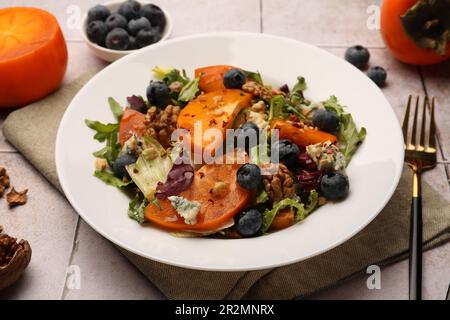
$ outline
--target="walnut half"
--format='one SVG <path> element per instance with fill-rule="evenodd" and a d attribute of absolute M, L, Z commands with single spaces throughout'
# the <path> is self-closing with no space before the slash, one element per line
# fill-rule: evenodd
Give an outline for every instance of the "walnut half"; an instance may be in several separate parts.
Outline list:
<path fill-rule="evenodd" d="M 32 251 L 29 243 L 25 240 L 20 240 L 18 243 L 16 238 L 11 237 L 3 232 L 1 225 L 0 228 L 0 290 L 7 288 L 16 282 L 21 276 L 31 260 Z"/>
<path fill-rule="evenodd" d="M 266 191 L 271 201 L 275 203 L 285 198 L 292 198 L 295 194 L 295 188 L 293 179 L 289 170 L 285 165 L 280 163 L 278 166 L 278 170 L 275 174 L 271 175 L 263 175 L 263 184 Z"/>

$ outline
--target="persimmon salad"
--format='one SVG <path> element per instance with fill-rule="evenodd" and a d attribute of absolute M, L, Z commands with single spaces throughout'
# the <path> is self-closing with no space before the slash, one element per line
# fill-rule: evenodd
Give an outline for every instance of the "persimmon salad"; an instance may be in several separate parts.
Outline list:
<path fill-rule="evenodd" d="M 294 83 L 276 87 L 264 83 L 261 74 L 233 66 L 219 65 L 197 68 L 193 78 L 189 78 L 183 69 L 154 67 L 153 71 L 155 80 L 150 81 L 145 96 L 130 95 L 124 107 L 110 96 L 109 105 L 118 123 L 105 123 L 86 119 L 87 126 L 95 131 L 94 139 L 107 145 L 95 152 L 95 169 L 94 176 L 131 196 L 127 215 L 141 224 L 152 224 L 179 236 L 204 236 L 226 238 L 241 238 L 258 236 L 289 227 L 303 220 L 315 210 L 329 201 L 341 201 L 349 194 L 349 181 L 345 170 L 358 147 L 365 140 L 366 130 L 358 128 L 352 117 L 333 95 L 325 101 L 311 102 L 304 94 L 307 87 L 305 79 L 299 76 Z"/>

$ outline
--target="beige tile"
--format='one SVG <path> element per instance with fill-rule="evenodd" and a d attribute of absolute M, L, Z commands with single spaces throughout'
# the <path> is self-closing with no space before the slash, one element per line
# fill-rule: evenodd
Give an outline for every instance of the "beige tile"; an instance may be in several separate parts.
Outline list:
<path fill-rule="evenodd" d="M 16 237 L 28 240 L 33 250 L 31 262 L 23 278 L 12 287 L 0 293 L 0 298 L 11 299 L 59 299 L 62 292 L 64 278 L 72 247 L 77 216 L 66 200 L 19 154 L 0 153 L 0 166 L 7 168 L 13 186 L 18 190 L 28 188 L 28 204 L 11 209 L 8 208 L 4 197 L 0 199 L 0 224 L 4 226 L 7 232 Z"/>
<path fill-rule="evenodd" d="M 391 266 L 382 269 L 381 274 L 381 290 L 368 290 L 366 283 L 368 275 L 360 276 L 334 288 L 329 289 L 315 296 L 314 299 L 362 299 L 366 300 L 375 299 L 408 299 L 408 261 L 404 260 Z M 424 255 L 423 294 L 424 299 L 431 300 L 443 300 L 447 291 L 450 281 L 450 266 L 448 262 L 450 259 L 450 242 L 442 246 L 426 252 Z"/>
<path fill-rule="evenodd" d="M 435 96 L 436 98 L 436 121 L 438 128 L 438 132 L 442 148 L 445 156 L 447 160 L 450 159 L 450 59 L 447 62 L 427 67 L 422 67 L 426 89 L 430 97 Z"/>
<path fill-rule="evenodd" d="M 94 56 L 88 46 L 83 42 L 75 42 L 71 41 L 67 43 L 69 58 L 68 65 L 64 81 L 64 83 L 68 83 L 82 75 L 86 72 L 90 70 L 99 70 L 107 65 L 107 63 Z"/>
<path fill-rule="evenodd" d="M 357 1 L 351 0 L 304 0 L 300 1 L 294 0 L 263 0 L 262 10 L 263 14 L 263 32 L 288 37 L 318 45 L 337 46 L 347 46 L 358 44 L 369 46 L 384 46 L 378 29 L 370 30 L 367 26 L 367 19 L 371 16 L 367 12 L 369 5 L 380 4 L 381 0 L 361 0 Z"/>
<path fill-rule="evenodd" d="M 164 298 L 157 288 L 152 285 L 110 242 L 102 237 L 91 228 L 81 219 L 77 236 L 76 245 L 70 265 L 78 266 L 80 271 L 81 277 L 80 289 L 66 289 L 64 295 L 64 299 L 160 299 Z"/>
<path fill-rule="evenodd" d="M 225 31 L 248 31 L 259 32 L 260 17 L 259 8 L 259 0 L 246 0 L 242 1 L 228 0 L 216 0 L 212 1 L 204 0 L 154 0 L 153 3 L 162 5 L 167 8 L 174 20 L 173 38 L 174 37 L 200 32 Z M 80 19 L 90 7 L 103 1 L 89 0 L 74 1 L 70 0 L 48 1 L 39 1 L 38 5 L 35 0 L 13 0 L 6 3 L 0 3 L 0 8 L 8 6 L 36 6 L 49 11 L 56 16 L 63 31 L 67 39 L 81 39 L 80 32 Z"/>

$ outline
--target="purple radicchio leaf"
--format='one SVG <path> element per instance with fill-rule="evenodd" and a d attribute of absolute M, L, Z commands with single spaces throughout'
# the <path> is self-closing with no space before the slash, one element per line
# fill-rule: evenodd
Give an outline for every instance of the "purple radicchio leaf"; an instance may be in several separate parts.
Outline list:
<path fill-rule="evenodd" d="M 130 106 L 130 108 L 141 113 L 147 114 L 147 106 L 145 102 L 142 97 L 134 95 L 131 96 L 126 98 Z"/>
<path fill-rule="evenodd" d="M 192 182 L 194 175 L 194 169 L 191 164 L 187 164 L 182 162 L 178 163 L 176 161 L 172 168 L 169 172 L 165 183 L 159 182 L 156 188 L 156 198 L 160 199 L 164 199 L 170 196 L 178 195 L 185 190 L 188 189 Z"/>

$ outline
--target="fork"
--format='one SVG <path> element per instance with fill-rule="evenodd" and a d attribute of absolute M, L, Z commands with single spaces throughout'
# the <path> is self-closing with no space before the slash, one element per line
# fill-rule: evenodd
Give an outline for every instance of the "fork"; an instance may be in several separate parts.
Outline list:
<path fill-rule="evenodd" d="M 410 94 L 408 101 L 402 126 L 404 139 L 405 155 L 405 161 L 413 172 L 413 184 L 411 214 L 410 229 L 409 270 L 409 300 L 421 300 L 422 296 L 422 216 L 421 183 L 421 173 L 436 166 L 437 159 L 436 156 L 436 128 L 434 119 L 435 101 L 433 96 L 431 106 L 428 139 L 426 143 L 426 110 L 429 98 L 425 97 L 423 101 L 422 120 L 420 130 L 418 127 L 419 97 L 417 96 L 415 103 L 415 107 L 410 140 L 408 138 L 408 130 L 412 97 Z M 416 138 L 420 132 L 420 138 Z"/>

